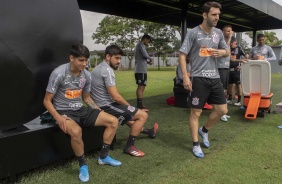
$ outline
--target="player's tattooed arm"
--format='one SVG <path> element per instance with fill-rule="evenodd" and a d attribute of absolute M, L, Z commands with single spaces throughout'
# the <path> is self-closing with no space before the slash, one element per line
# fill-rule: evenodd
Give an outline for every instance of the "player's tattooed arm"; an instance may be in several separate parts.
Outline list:
<path fill-rule="evenodd" d="M 89 92 L 88 94 L 84 94 L 83 97 L 84 102 L 90 107 L 93 109 L 100 109 L 95 103 L 90 96 Z"/>

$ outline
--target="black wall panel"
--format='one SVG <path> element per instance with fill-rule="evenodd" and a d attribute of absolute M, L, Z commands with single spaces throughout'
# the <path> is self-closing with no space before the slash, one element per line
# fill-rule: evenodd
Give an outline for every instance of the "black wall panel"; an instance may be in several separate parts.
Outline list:
<path fill-rule="evenodd" d="M 43 100 L 49 76 L 54 68 L 69 61 L 69 51 L 72 44 L 83 41 L 83 35 L 82 22 L 79 8 L 76 0 L 6 0 L 0 0 L 0 72 L 1 78 L 0 89 L 0 116 L 0 131 L 2 131 L 13 128 L 28 122 L 35 118 L 45 111 L 43 104 Z"/>

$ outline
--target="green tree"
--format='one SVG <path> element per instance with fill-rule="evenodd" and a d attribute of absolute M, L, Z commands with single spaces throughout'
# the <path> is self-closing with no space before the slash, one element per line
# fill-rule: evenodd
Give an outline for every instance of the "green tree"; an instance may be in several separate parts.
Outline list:
<path fill-rule="evenodd" d="M 95 43 L 99 44 L 100 43 L 106 45 L 110 43 L 114 43 L 124 50 L 129 60 L 129 68 L 131 68 L 131 64 L 133 57 L 133 50 L 135 46 L 135 44 L 139 38 L 140 36 L 140 30 L 142 26 L 142 21 L 133 19 L 125 18 L 114 16 L 108 15 L 110 16 L 105 16 L 103 20 L 99 23 L 99 25 L 96 30 L 92 35 L 92 39 L 93 39 Z"/>
<path fill-rule="evenodd" d="M 131 69 L 131 65 L 133 58 L 133 50 L 137 42 L 141 36 L 145 33 L 149 34 L 153 37 L 153 41 L 150 45 L 156 50 L 159 56 L 164 53 L 166 47 L 170 42 L 173 46 L 172 42 L 176 39 L 175 34 L 177 27 L 171 26 L 155 23 L 138 20 L 120 17 L 114 16 L 107 16 L 99 23 L 99 27 L 97 28 L 95 33 L 93 33 L 92 37 L 95 43 L 99 44 L 100 43 L 106 45 L 110 43 L 114 43 L 123 49 L 129 60 L 129 69 Z M 159 63 L 158 61 L 158 66 L 160 66 Z"/>
<path fill-rule="evenodd" d="M 144 24 L 144 28 L 145 29 L 142 31 L 147 33 L 153 37 L 153 41 L 152 46 L 153 44 L 154 49 L 157 53 L 158 59 L 158 70 L 160 70 L 160 57 L 162 57 L 164 63 L 166 61 L 167 55 L 168 50 L 167 49 L 169 44 L 173 44 L 175 42 L 173 42 L 176 38 L 176 34 L 177 28 L 176 26 L 172 26 L 168 25 L 155 23 L 149 22 L 145 22 Z M 169 50 L 171 50 L 171 48 L 169 45 Z"/>
<path fill-rule="evenodd" d="M 280 41 L 278 37 L 277 37 L 275 32 L 263 31 L 257 31 L 256 35 L 257 33 L 257 35 L 261 33 L 265 35 L 265 44 L 270 46 L 274 46 L 281 45 L 282 41 L 281 39 Z M 246 32 L 246 36 L 247 34 L 252 40 L 253 38 L 253 33 L 251 32 Z"/>

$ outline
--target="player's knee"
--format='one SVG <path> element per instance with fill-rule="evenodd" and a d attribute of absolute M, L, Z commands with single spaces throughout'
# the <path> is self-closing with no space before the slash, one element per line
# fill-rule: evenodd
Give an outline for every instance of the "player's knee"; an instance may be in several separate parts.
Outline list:
<path fill-rule="evenodd" d="M 109 125 L 111 129 L 117 129 L 118 127 L 118 119 L 116 117 L 112 116 L 111 116 L 109 120 L 110 121 L 110 125 Z"/>
<path fill-rule="evenodd" d="M 146 122 L 148 118 L 148 113 L 144 111 L 139 109 L 136 114 L 136 117 L 138 120 Z"/>
<path fill-rule="evenodd" d="M 220 108 L 222 109 L 218 109 L 217 113 L 221 116 L 220 117 L 227 114 L 228 113 L 228 109 L 226 108 Z"/>
<path fill-rule="evenodd" d="M 75 139 L 80 139 L 82 136 L 82 131 L 81 127 L 77 126 L 78 127 L 72 128 L 69 132 L 70 136 Z"/>
<path fill-rule="evenodd" d="M 191 109 L 191 116 L 193 116 L 199 118 L 202 112 L 202 110 L 198 109 Z"/>
<path fill-rule="evenodd" d="M 141 112 L 141 118 L 145 121 L 147 121 L 148 117 L 148 113 L 142 110 L 140 110 Z"/>

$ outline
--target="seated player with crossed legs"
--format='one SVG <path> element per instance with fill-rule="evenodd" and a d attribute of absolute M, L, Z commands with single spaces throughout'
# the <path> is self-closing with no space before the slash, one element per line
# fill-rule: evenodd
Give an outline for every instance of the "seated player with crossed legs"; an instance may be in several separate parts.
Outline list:
<path fill-rule="evenodd" d="M 145 111 L 132 106 L 120 95 L 117 89 L 115 79 L 115 75 L 113 70 L 117 69 L 121 61 L 122 51 L 117 45 L 111 45 L 106 48 L 105 53 L 105 60 L 92 70 L 91 75 L 92 79 L 91 88 L 91 96 L 99 107 L 104 111 L 117 117 L 121 125 L 125 124 L 130 127 L 130 134 L 126 145 L 123 151 L 128 154 L 135 156 L 140 157 L 146 154 L 135 147 L 135 142 L 140 132 L 147 134 L 152 138 L 155 138 L 158 130 L 158 125 L 159 124 L 155 123 L 153 129 L 148 129 L 144 128 L 144 125 L 147 121 L 148 115 Z"/>

